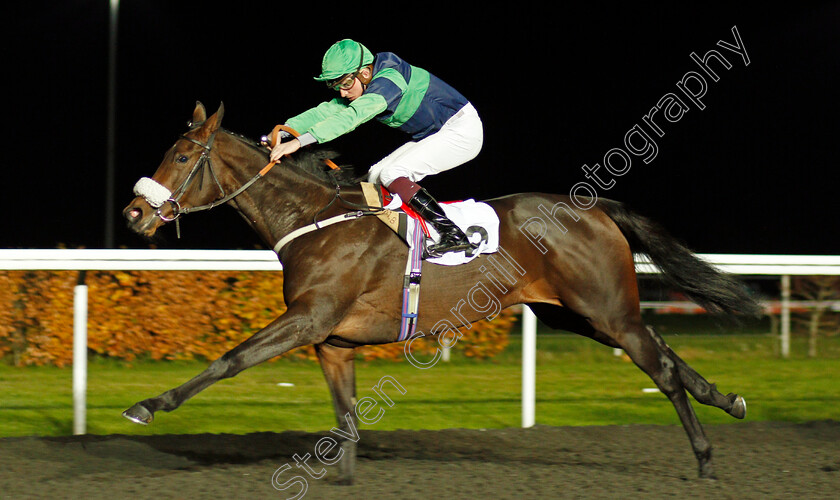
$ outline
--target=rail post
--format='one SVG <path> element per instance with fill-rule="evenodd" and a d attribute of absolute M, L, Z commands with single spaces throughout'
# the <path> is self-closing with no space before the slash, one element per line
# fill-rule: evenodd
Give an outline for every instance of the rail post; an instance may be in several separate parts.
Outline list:
<path fill-rule="evenodd" d="M 523 305 L 522 310 L 522 428 L 532 427 L 535 423 L 535 374 L 536 352 L 536 316 L 527 305 Z"/>
<path fill-rule="evenodd" d="M 74 435 L 86 434 L 86 397 L 87 375 L 87 344 L 88 288 L 84 283 L 85 277 L 85 271 L 80 271 L 77 284 L 74 289 L 73 373 L 73 402 L 74 412 L 73 431 Z"/>
<path fill-rule="evenodd" d="M 791 279 L 790 275 L 782 275 L 781 278 L 781 331 L 780 336 L 781 352 L 782 358 L 788 358 L 790 350 L 790 318 L 791 284 Z"/>

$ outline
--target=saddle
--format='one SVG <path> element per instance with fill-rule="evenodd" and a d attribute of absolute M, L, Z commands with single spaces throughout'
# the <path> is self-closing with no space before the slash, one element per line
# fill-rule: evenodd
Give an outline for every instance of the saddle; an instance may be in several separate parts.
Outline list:
<path fill-rule="evenodd" d="M 400 329 L 398 339 L 402 341 L 410 338 L 414 335 L 418 318 L 422 258 L 426 238 L 436 239 L 437 233 L 414 210 L 382 186 L 363 182 L 361 186 L 367 206 L 384 209 L 377 213 L 377 217 L 407 243 L 409 248 L 403 282 L 403 300 Z M 470 252 L 449 252 L 440 257 L 425 259 L 433 263 L 453 266 L 468 262 L 482 253 L 492 253 L 498 250 L 498 235 L 499 219 L 493 208 L 484 203 L 478 203 L 473 200 L 467 200 L 462 202 L 445 203 L 441 205 L 449 218 L 464 231 L 468 238 L 478 244 L 477 248 Z M 478 235 L 481 241 L 472 239 L 473 235 Z"/>
<path fill-rule="evenodd" d="M 425 259 L 429 262 L 444 265 L 459 265 L 470 261 L 482 253 L 493 253 L 497 251 L 499 240 L 498 236 L 499 220 L 497 215 L 490 205 L 470 199 L 440 204 L 448 217 L 461 228 L 470 240 L 478 245 L 476 249 L 466 252 L 449 252 L 440 257 Z M 414 232 L 422 232 L 422 237 L 418 239 L 422 245 L 426 237 L 435 240 L 438 235 L 434 229 L 408 205 L 402 202 L 397 195 L 393 195 L 383 186 L 362 182 L 361 188 L 368 206 L 385 209 L 376 214 L 378 218 L 391 229 L 411 247 L 416 239 Z"/>
<path fill-rule="evenodd" d="M 408 213 L 413 212 L 406 204 L 401 205 L 402 211 L 396 211 L 387 208 L 377 213 L 377 217 L 387 226 L 399 235 L 402 239 L 406 240 Z M 393 199 L 392 195 L 383 186 L 365 182 L 361 182 L 361 187 L 367 205 L 376 208 L 383 208 L 389 205 Z M 414 217 L 418 217 L 415 212 Z"/>

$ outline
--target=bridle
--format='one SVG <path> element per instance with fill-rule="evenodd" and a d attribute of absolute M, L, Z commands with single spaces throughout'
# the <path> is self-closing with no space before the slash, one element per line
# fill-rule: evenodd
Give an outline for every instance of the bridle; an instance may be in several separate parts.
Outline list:
<path fill-rule="evenodd" d="M 216 134 L 220 129 L 213 131 L 205 144 L 182 133 L 181 138 L 200 146 L 203 150 L 188 174 L 174 192 L 151 178 L 141 178 L 135 186 L 134 191 L 137 196 L 141 196 L 157 211 L 153 214 L 165 223 L 176 222 L 176 236 L 180 238 L 179 217 L 188 213 L 207 210 L 223 204 L 235 198 L 270 171 L 276 165 L 276 161 L 271 161 L 250 179 L 228 195 L 213 170 L 210 155 Z M 220 193 L 219 197 L 210 203 L 193 207 L 182 207 L 179 201 L 203 167 L 208 170 Z M 317 218 L 337 201 L 349 208 L 354 209 L 355 212 L 332 218 L 328 225 L 342 219 L 350 219 L 381 212 L 383 208 L 356 204 L 342 198 L 339 183 L 336 181 L 334 198 L 313 217 L 312 227 L 319 229 L 325 221 L 319 223 Z M 284 125 L 277 125 L 273 131 L 269 144 L 275 144 L 279 139 L 278 135 L 281 130 L 297 137 L 299 133 Z M 323 160 L 333 172 L 341 169 L 329 159 Z M 163 207 L 168 204 L 173 212 L 171 216 L 164 216 Z M 299 230 L 310 231 L 308 226 Z M 190 130 L 195 130 L 198 126 L 193 126 Z M 148 192 L 153 190 L 155 197 Z"/>
<path fill-rule="evenodd" d="M 191 212 L 209 209 L 219 204 L 221 200 L 225 198 L 225 191 L 213 170 L 210 158 L 210 154 L 215 136 L 215 132 L 212 132 L 206 144 L 186 136 L 185 134 L 180 136 L 183 139 L 193 143 L 203 148 L 200 156 L 196 161 L 189 173 L 185 179 L 166 201 L 171 206 L 173 214 L 171 217 L 164 216 L 162 212 L 163 205 L 156 210 L 155 215 L 165 222 L 170 222 L 175 221 L 182 215 Z M 221 193 L 221 198 L 208 204 L 197 207 L 192 207 L 182 208 L 180 204 L 180 200 L 196 176 L 202 169 L 202 167 L 206 167 L 215 183 Z"/>
<path fill-rule="evenodd" d="M 175 191 L 171 192 L 164 186 L 150 178 L 142 178 L 135 186 L 135 194 L 144 198 L 152 207 L 157 209 L 154 214 L 162 221 L 166 223 L 176 221 L 176 234 L 180 239 L 180 231 L 179 220 L 181 216 L 186 214 L 210 209 L 223 204 L 233 199 L 246 190 L 255 182 L 265 175 L 276 163 L 271 162 L 253 177 L 243 184 L 239 188 L 228 194 L 219 180 L 212 166 L 210 155 L 217 131 L 213 131 L 205 144 L 182 133 L 181 138 L 202 147 L 201 154 L 186 177 Z M 210 203 L 193 207 L 182 207 L 180 201 L 192 182 L 203 169 L 206 169 L 217 186 L 220 196 Z M 165 199 L 158 202 L 143 192 L 141 183 L 156 185 L 155 189 L 169 193 Z M 172 213 L 169 217 L 163 214 L 163 208 L 166 204 L 170 206 Z"/>

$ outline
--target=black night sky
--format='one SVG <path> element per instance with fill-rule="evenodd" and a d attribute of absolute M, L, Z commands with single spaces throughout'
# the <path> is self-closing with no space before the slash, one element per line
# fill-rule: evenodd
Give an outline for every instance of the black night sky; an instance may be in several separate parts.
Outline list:
<path fill-rule="evenodd" d="M 524 191 L 567 192 L 585 178 L 584 165 L 604 164 L 605 153 L 624 146 L 624 137 L 635 125 L 653 134 L 644 117 L 668 94 L 679 95 L 690 109 L 672 123 L 657 114 L 662 135 L 654 137 L 658 154 L 648 163 L 634 155 L 629 169 L 607 189 L 597 187 L 597 195 L 619 200 L 660 222 L 699 253 L 839 254 L 837 183 L 840 147 L 840 2 L 737 3 L 697 2 L 545 3 L 475 3 L 472 8 L 429 4 L 396 8 L 392 4 L 252 1 L 244 2 L 124 0 L 119 4 L 115 207 L 106 207 L 108 0 L 76 0 L 56 2 L 17 2 L 7 7 L 3 31 L 4 114 L 3 248 L 104 247 L 105 211 L 116 212 L 115 246 L 144 249 L 148 244 L 126 230 L 118 213 L 130 201 L 135 180 L 153 174 L 164 153 L 185 128 L 197 99 L 213 112 L 223 100 L 226 110 L 223 127 L 253 138 L 333 94 L 315 80 L 323 52 L 338 38 L 356 38 L 373 51 L 391 51 L 451 83 L 472 101 L 483 118 L 486 136 L 483 152 L 473 162 L 423 182 L 438 199 L 486 198 Z M 260 242 L 230 208 L 184 217 L 181 241 L 166 227 L 161 248 L 260 248 Z M 331 145 L 343 154 L 339 161 L 365 167 L 391 151 L 404 137 L 372 121 Z M 704 73 L 692 59 L 714 49 L 727 58 L 730 69 L 711 63 L 720 78 L 715 82 L 707 75 L 702 111 L 677 86 L 688 72 Z M 717 42 L 735 43 L 732 27 L 736 26 L 750 63 Z"/>

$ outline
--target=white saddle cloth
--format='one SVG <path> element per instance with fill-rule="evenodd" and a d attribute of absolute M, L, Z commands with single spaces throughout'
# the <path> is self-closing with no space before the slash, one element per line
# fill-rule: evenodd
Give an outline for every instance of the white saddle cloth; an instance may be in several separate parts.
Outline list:
<path fill-rule="evenodd" d="M 439 257 L 425 259 L 429 263 L 452 266 L 468 263 L 482 253 L 493 253 L 498 251 L 499 241 L 499 217 L 488 204 L 469 199 L 468 200 L 450 203 L 440 203 L 448 218 L 454 222 L 467 236 L 471 242 L 478 244 L 478 248 L 473 250 L 469 256 L 465 251 L 455 252 L 449 252 Z M 412 231 L 423 231 L 418 220 L 409 217 L 407 241 L 412 242 Z M 403 204 L 398 195 L 394 195 L 392 200 L 385 208 L 395 210 Z M 438 233 L 430 224 L 426 224 L 431 237 L 436 243 L 439 238 Z"/>

